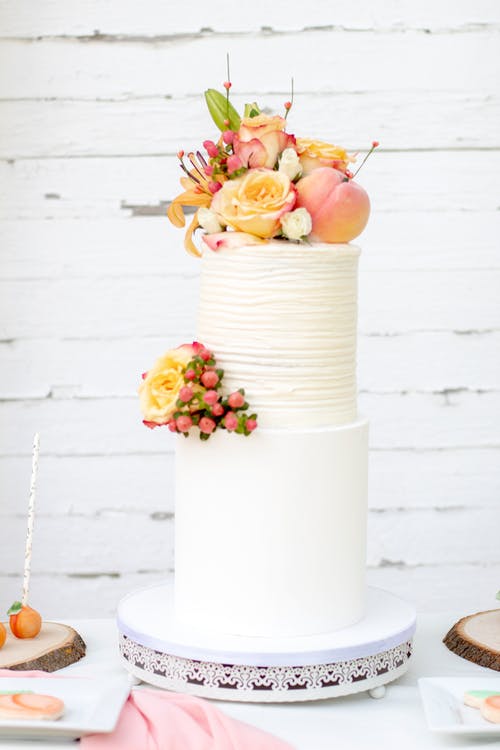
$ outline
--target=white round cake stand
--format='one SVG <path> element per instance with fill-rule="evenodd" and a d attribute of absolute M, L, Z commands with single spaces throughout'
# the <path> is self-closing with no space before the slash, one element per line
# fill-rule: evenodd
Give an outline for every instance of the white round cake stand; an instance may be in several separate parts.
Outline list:
<path fill-rule="evenodd" d="M 347 628 L 330 633 L 290 638 L 246 637 L 210 634 L 204 631 L 202 621 L 198 631 L 175 621 L 173 584 L 159 584 L 131 593 L 120 602 L 117 615 L 121 657 L 127 670 L 139 680 L 166 689 L 206 698 L 248 702 L 284 702 L 316 700 L 367 691 L 374 697 L 382 697 L 385 691 L 384 685 L 398 678 L 407 670 L 416 620 L 415 609 L 411 604 L 383 590 L 368 588 L 366 615 L 361 621 Z"/>

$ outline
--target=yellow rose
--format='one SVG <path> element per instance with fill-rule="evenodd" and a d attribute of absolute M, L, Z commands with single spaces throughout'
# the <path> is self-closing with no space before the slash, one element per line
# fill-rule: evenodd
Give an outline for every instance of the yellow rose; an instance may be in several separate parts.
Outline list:
<path fill-rule="evenodd" d="M 144 378 L 139 388 L 140 407 L 145 421 L 158 425 L 167 423 L 176 410 L 176 403 L 181 388 L 185 385 L 184 374 L 187 365 L 194 356 L 194 350 L 192 346 L 187 344 L 167 352 L 159 358 Z"/>
<path fill-rule="evenodd" d="M 215 195 L 212 202 L 211 208 L 217 215 L 221 223 L 232 228 L 237 231 L 244 232 L 263 238 L 271 238 L 281 230 L 280 219 L 287 211 L 293 210 L 296 199 L 296 191 L 289 177 L 284 173 L 265 168 L 251 169 L 242 177 L 225 182 L 223 186 Z"/>
<path fill-rule="evenodd" d="M 318 140 L 313 140 L 302 138 L 296 138 L 296 148 L 303 171 L 303 176 L 307 175 L 315 169 L 321 167 L 332 167 L 342 172 L 346 171 L 348 164 L 355 161 L 355 157 L 347 153 L 344 148 Z"/>

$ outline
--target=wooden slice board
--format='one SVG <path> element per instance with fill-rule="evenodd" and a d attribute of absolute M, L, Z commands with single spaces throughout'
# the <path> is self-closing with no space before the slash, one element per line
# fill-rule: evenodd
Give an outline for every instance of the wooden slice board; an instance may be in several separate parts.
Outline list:
<path fill-rule="evenodd" d="M 32 639 L 19 639 L 14 637 L 10 631 L 8 623 L 4 623 L 7 631 L 7 638 L 3 647 L 0 651 L 0 669 L 25 670 L 40 670 L 48 672 L 54 672 L 79 660 L 86 654 L 86 646 L 80 635 L 72 628 L 63 624 L 44 621 L 39 635 Z"/>
<path fill-rule="evenodd" d="M 463 618 L 452 627 L 443 640 L 446 646 L 456 654 L 470 661 L 500 672 L 500 608 L 474 614 Z"/>

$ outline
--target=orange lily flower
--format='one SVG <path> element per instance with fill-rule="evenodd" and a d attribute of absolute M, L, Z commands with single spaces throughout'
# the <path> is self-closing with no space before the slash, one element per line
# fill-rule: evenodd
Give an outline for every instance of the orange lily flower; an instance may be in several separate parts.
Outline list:
<path fill-rule="evenodd" d="M 181 178 L 180 182 L 185 191 L 173 199 L 167 210 L 167 216 L 173 225 L 181 228 L 185 226 L 186 221 L 183 209 L 184 206 L 195 207 L 210 207 L 213 197 L 208 187 L 210 181 L 203 172 L 203 165 L 198 163 L 193 153 L 189 153 L 188 157 L 194 169 L 188 172 L 181 159 L 181 165 L 188 176 Z M 197 257 L 201 257 L 201 253 L 194 243 L 192 238 L 195 231 L 200 226 L 197 211 L 186 231 L 184 246 L 188 253 Z"/>

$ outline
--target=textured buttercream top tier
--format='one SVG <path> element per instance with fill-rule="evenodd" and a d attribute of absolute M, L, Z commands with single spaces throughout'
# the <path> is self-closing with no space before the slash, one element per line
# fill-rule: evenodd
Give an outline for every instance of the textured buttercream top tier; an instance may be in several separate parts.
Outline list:
<path fill-rule="evenodd" d="M 357 419 L 356 360 L 357 300 L 357 270 L 360 248 L 347 244 L 298 244 L 282 241 L 275 241 L 268 244 L 204 252 L 202 261 L 198 332 L 198 339 L 215 353 L 218 365 L 225 370 L 224 383 L 231 390 L 244 386 L 251 411 L 257 412 L 262 427 L 309 427 L 346 424 Z"/>

